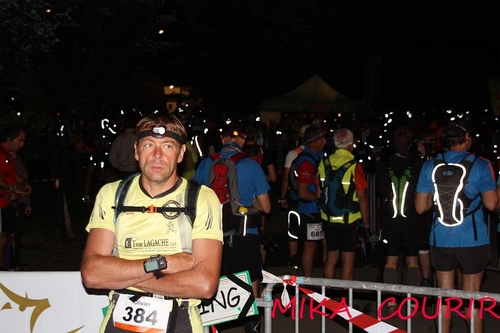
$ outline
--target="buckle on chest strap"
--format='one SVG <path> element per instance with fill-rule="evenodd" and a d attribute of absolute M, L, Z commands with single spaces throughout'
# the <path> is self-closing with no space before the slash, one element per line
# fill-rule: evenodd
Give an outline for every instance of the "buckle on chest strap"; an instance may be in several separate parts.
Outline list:
<path fill-rule="evenodd" d="M 158 207 L 157 207 L 152 204 L 151 206 L 147 207 L 143 207 L 143 213 L 157 213 L 158 211 Z"/>

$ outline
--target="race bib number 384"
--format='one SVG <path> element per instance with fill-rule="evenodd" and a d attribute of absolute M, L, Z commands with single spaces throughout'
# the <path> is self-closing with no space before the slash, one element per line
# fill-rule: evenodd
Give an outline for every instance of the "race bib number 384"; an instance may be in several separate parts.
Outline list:
<path fill-rule="evenodd" d="M 129 300 L 130 295 L 120 295 L 116 303 L 113 313 L 113 318 L 114 326 L 118 328 L 135 332 L 165 333 L 166 332 L 173 300 L 166 300 L 149 297 L 142 297 L 138 300 L 135 303 Z"/>

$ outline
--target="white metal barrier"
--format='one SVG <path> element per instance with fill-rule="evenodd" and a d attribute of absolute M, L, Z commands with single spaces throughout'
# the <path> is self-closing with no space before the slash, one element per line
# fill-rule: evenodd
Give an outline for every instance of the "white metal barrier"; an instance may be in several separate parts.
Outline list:
<path fill-rule="evenodd" d="M 299 312 L 299 286 L 305 286 L 320 287 L 323 296 L 328 287 L 348 290 L 348 305 L 352 308 L 354 299 L 353 296 L 354 290 L 360 291 L 371 292 L 377 305 L 377 309 L 384 305 L 383 297 L 383 293 L 392 294 L 396 293 L 406 295 L 405 302 L 406 300 L 406 332 L 412 333 L 412 311 L 416 311 L 409 305 L 417 300 L 414 296 L 423 297 L 432 297 L 437 300 L 437 304 L 451 300 L 463 299 L 469 305 L 476 303 L 480 304 L 480 310 L 492 313 L 492 309 L 500 300 L 500 294 L 495 293 L 475 292 L 467 292 L 459 290 L 454 290 L 426 287 L 420 287 L 404 285 L 397 285 L 373 282 L 355 281 L 348 281 L 332 279 L 297 277 L 295 288 L 295 332 L 299 333 L 299 323 L 300 319 Z M 275 300 L 273 297 L 273 290 L 276 284 L 267 284 L 263 294 L 263 298 L 257 300 L 258 306 L 263 308 L 264 312 L 264 333 L 272 333 L 272 310 L 275 305 Z M 437 319 L 437 332 L 441 332 L 443 314 L 440 310 Z M 469 316 L 471 325 L 471 332 L 474 332 L 474 316 Z M 321 332 L 325 332 L 325 326 L 326 317 L 322 317 Z M 353 332 L 353 325 L 349 322 L 349 332 Z M 379 316 L 380 312 L 377 310 L 377 320 L 382 320 Z M 497 318 L 500 319 L 499 313 Z"/>

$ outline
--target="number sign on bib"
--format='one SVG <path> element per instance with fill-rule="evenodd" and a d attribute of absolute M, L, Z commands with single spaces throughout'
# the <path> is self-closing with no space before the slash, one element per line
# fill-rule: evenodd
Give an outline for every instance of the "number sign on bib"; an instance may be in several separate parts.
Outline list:
<path fill-rule="evenodd" d="M 129 299 L 130 295 L 125 295 L 121 294 L 116 303 L 113 313 L 113 321 L 115 327 L 136 332 L 143 331 L 154 333 L 165 333 L 168 326 L 168 323 L 173 300 L 167 300 L 144 296 L 140 298 L 134 303 Z"/>

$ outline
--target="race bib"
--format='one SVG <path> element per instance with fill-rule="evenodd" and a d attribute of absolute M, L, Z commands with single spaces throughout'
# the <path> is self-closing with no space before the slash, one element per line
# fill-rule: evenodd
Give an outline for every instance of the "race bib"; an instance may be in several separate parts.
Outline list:
<path fill-rule="evenodd" d="M 126 295 L 120 294 L 113 311 L 113 322 L 115 327 L 118 328 L 135 332 L 167 333 L 166 332 L 168 325 L 173 300 L 166 300 L 143 296 L 134 303 L 129 299 L 132 295 Z"/>
<path fill-rule="evenodd" d="M 325 237 L 323 235 L 322 224 L 320 223 L 308 223 L 307 226 L 307 240 L 310 241 L 314 241 L 321 240 Z"/>

